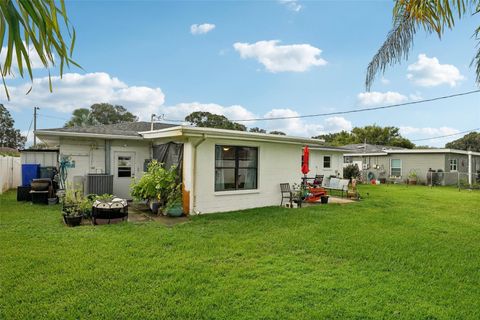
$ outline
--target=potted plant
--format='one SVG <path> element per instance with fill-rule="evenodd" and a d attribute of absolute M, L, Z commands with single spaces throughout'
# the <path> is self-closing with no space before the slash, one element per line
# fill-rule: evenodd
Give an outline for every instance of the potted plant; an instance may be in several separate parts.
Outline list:
<path fill-rule="evenodd" d="M 173 166 L 168 170 L 163 167 L 163 165 L 155 160 L 153 160 L 148 166 L 147 172 L 138 180 L 134 181 L 131 187 L 131 193 L 134 198 L 138 200 L 147 201 L 153 213 L 157 214 L 165 209 L 173 185 L 178 179 L 175 166 Z"/>
<path fill-rule="evenodd" d="M 62 213 L 65 224 L 71 227 L 77 226 L 81 224 L 84 215 L 84 211 L 87 205 L 87 201 L 79 191 L 72 189 L 67 189 L 62 199 Z"/>
<path fill-rule="evenodd" d="M 181 183 L 172 183 L 171 187 L 170 188 L 167 200 L 166 207 L 165 211 L 168 216 L 174 217 L 178 217 L 183 215 L 184 214 L 183 210 L 182 197 Z"/>
<path fill-rule="evenodd" d="M 417 184 L 417 178 L 418 176 L 416 172 L 412 170 L 412 172 L 411 170 L 408 176 L 408 184 L 415 185 Z"/>

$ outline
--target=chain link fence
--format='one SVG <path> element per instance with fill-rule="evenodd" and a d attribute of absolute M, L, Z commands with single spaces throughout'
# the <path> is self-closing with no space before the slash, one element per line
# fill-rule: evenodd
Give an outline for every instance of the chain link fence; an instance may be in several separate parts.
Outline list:
<path fill-rule="evenodd" d="M 469 173 L 459 172 L 427 172 L 427 185 L 432 186 L 442 186 L 449 185 L 456 186 L 460 189 L 480 189 L 480 172 L 472 173 L 469 178 Z"/>

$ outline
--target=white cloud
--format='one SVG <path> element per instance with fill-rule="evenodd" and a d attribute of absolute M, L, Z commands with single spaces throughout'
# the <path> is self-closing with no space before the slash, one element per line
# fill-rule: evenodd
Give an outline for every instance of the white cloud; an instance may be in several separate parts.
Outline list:
<path fill-rule="evenodd" d="M 172 106 L 166 106 L 161 108 L 161 113 L 165 115 L 165 119 L 179 120 L 183 120 L 186 116 L 193 112 L 200 111 L 204 111 L 212 113 L 217 114 L 223 115 L 230 119 L 249 119 L 256 118 L 256 115 L 240 105 L 224 106 L 212 103 L 206 103 L 192 102 L 190 103 L 182 103 Z M 252 124 L 252 121 L 247 124 Z"/>
<path fill-rule="evenodd" d="M 194 24 L 190 26 L 190 30 L 191 34 L 196 35 L 205 34 L 211 31 L 216 27 L 215 24 L 205 23 L 203 24 Z"/>
<path fill-rule="evenodd" d="M 269 131 L 276 130 L 284 132 L 289 135 L 298 136 L 304 136 L 309 137 L 330 132 L 338 132 L 342 130 L 351 130 L 352 126 L 351 122 L 342 117 L 332 117 L 324 120 L 323 123 L 308 123 L 303 119 L 298 118 L 281 120 L 270 121 L 266 121 L 261 124 Z M 288 108 L 284 109 L 273 109 L 265 114 L 263 118 L 289 117 L 299 116 L 299 113 L 291 109 Z"/>
<path fill-rule="evenodd" d="M 294 0 L 279 0 L 280 3 L 284 5 L 290 10 L 295 12 L 299 12 L 303 7 L 299 2 L 300 1 Z"/>
<path fill-rule="evenodd" d="M 41 113 L 45 115 L 55 112 L 67 114 L 63 118 L 68 118 L 73 110 L 79 108 L 87 108 L 96 103 L 103 102 L 123 105 L 142 120 L 149 120 L 151 114 L 164 115 L 166 120 L 182 120 L 189 114 L 196 111 L 206 111 L 216 114 L 221 114 L 232 120 L 242 120 L 256 118 L 287 117 L 296 116 L 300 114 L 292 109 L 273 109 L 267 112 L 262 116 L 240 105 L 223 106 L 219 104 L 194 102 L 182 103 L 170 106 L 164 105 L 165 96 L 160 88 L 156 88 L 137 86 L 130 86 L 115 77 L 100 72 L 87 74 L 69 73 L 65 74 L 63 78 L 57 77 L 52 77 L 53 93 L 49 93 L 48 77 L 34 79 L 32 91 L 28 95 L 24 95 L 30 86 L 28 83 L 17 86 L 9 86 L 11 97 L 8 107 L 17 110 L 29 108 L 36 106 L 41 107 Z M 332 117 L 314 122 L 308 122 L 304 119 L 291 119 L 270 121 L 240 122 L 249 127 L 259 126 L 269 131 L 280 130 L 290 135 L 303 136 L 309 137 L 330 132 L 337 132 L 343 130 L 351 130 L 352 126 L 351 122 L 342 117 Z M 0 101 L 6 100 L 4 92 L 0 90 Z"/>
<path fill-rule="evenodd" d="M 449 127 L 444 126 L 435 128 L 436 127 L 418 127 L 404 126 L 400 126 L 400 134 L 404 136 L 409 139 L 424 139 L 442 136 L 454 134 L 460 132 L 459 130 Z M 452 136 L 454 137 L 449 137 L 433 139 L 429 140 L 417 141 L 413 141 L 418 145 L 429 145 L 435 147 L 444 147 L 447 142 L 454 140 L 458 138 L 458 136 Z"/>
<path fill-rule="evenodd" d="M 160 113 L 159 107 L 163 105 L 165 96 L 160 88 L 154 88 L 138 86 L 129 86 L 117 78 L 113 77 L 106 73 L 86 73 L 85 74 L 71 73 L 64 74 L 63 78 L 56 76 L 52 78 L 53 94 L 49 90 L 49 82 L 48 77 L 43 77 L 34 79 L 32 91 L 27 95 L 25 94 L 30 87 L 29 83 L 17 86 L 9 86 L 11 98 L 8 106 L 17 109 L 29 107 L 33 105 L 37 106 L 44 110 L 53 110 L 64 113 L 69 113 L 78 108 L 86 108 L 95 103 L 104 102 L 123 105 L 142 119 L 148 119 L 151 113 Z M 0 100 L 6 100 L 4 91 L 0 89 Z"/>
<path fill-rule="evenodd" d="M 253 58 L 265 66 L 266 70 L 274 73 L 279 72 L 291 71 L 292 72 L 303 72 L 314 66 L 322 66 L 327 64 L 327 61 L 319 57 L 322 51 L 322 50 L 309 44 L 279 45 L 280 41 L 278 40 L 270 40 L 268 41 L 259 41 L 253 44 L 237 42 L 233 45 L 234 49 L 240 53 L 241 58 L 245 59 L 249 58 Z"/>
<path fill-rule="evenodd" d="M 430 58 L 424 54 L 420 54 L 417 61 L 413 64 L 409 65 L 407 69 L 409 72 L 406 77 L 418 86 L 431 87 L 446 84 L 450 85 L 451 87 L 455 87 L 464 77 L 454 65 L 444 64 L 440 64 L 438 59 L 436 57 Z"/>
<path fill-rule="evenodd" d="M 380 77 L 382 78 L 380 80 L 382 84 L 386 85 L 390 84 L 390 80 L 384 77 Z"/>
<path fill-rule="evenodd" d="M 408 97 L 397 92 L 388 91 L 383 93 L 379 92 L 371 91 L 373 92 L 364 92 L 358 94 L 357 99 L 360 105 L 366 107 L 374 106 L 387 105 L 401 103 L 408 101 Z"/>

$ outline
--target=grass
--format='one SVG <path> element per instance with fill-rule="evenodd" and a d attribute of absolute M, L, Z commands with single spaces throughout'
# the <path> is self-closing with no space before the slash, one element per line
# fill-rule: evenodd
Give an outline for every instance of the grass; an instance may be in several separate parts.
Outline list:
<path fill-rule="evenodd" d="M 444 188 L 393 186 L 362 186 L 363 202 L 347 205 L 331 205 L 290 210 L 276 207 L 194 217 L 188 223 L 168 228 L 156 222 L 116 224 L 111 226 L 67 228 L 61 223 L 59 207 L 35 206 L 15 201 L 13 191 L 0 197 L 0 319 L 36 319 L 45 318 L 68 319 L 162 319 L 169 318 L 192 319 L 293 319 L 346 318 L 365 319 L 391 318 L 406 319 L 480 319 L 480 193 Z"/>

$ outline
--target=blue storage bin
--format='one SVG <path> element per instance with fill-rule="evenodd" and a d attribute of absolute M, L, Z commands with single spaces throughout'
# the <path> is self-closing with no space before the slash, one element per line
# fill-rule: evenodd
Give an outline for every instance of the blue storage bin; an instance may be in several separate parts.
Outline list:
<path fill-rule="evenodd" d="M 40 174 L 40 164 L 22 164 L 22 186 L 29 186 L 32 180 L 34 179 L 38 179 Z"/>

